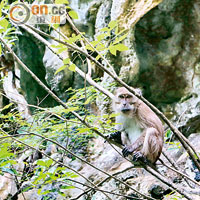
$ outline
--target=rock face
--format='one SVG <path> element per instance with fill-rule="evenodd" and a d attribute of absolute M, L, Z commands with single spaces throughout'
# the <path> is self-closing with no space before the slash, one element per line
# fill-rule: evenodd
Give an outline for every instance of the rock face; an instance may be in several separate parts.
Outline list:
<path fill-rule="evenodd" d="M 177 0 L 171 1 L 165 0 L 155 8 L 148 13 L 140 20 L 136 26 L 136 47 L 140 62 L 140 77 L 138 83 L 140 85 L 145 89 L 145 95 L 153 102 L 157 104 L 167 104 L 177 102 L 186 94 L 194 92 L 197 88 L 199 89 L 198 83 L 199 79 L 198 71 L 199 61 L 199 53 L 200 49 L 199 34 L 200 27 L 199 22 L 199 13 L 198 11 L 199 5 L 196 0 L 190 1 L 183 1 Z"/>
<path fill-rule="evenodd" d="M 73 83 L 73 72 L 69 70 L 66 69 L 62 71 L 55 75 L 56 70 L 60 68 L 63 64 L 62 60 L 58 58 L 58 56 L 53 53 L 52 52 L 47 46 L 45 49 L 45 52 L 43 58 L 43 63 L 46 70 L 46 74 L 45 78 L 48 84 L 51 88 L 61 99 L 66 100 L 66 96 L 65 92 Z M 58 33 L 54 31 L 52 31 L 51 34 L 54 37 L 58 37 Z M 54 41 L 50 40 L 49 39 L 50 44 L 54 45 L 58 45 L 58 43 Z"/>
<path fill-rule="evenodd" d="M 45 84 L 47 85 L 45 78 L 46 71 L 42 62 L 42 58 L 44 53 L 44 46 L 35 39 L 34 39 L 29 35 L 25 33 L 24 34 L 23 36 L 19 36 L 19 39 L 17 45 L 17 54 L 24 64 L 26 64 L 29 69 Z M 20 67 L 20 83 L 21 87 L 25 94 L 26 99 L 29 104 L 38 105 L 46 107 L 50 106 L 54 106 L 57 104 L 56 103 L 47 93 L 25 70 Z"/>
<path fill-rule="evenodd" d="M 6 173 L 2 176 L 0 176 L 0 200 L 8 199 L 10 196 L 14 195 L 17 191 L 17 187 L 16 185 L 14 176 L 10 175 L 12 174 Z"/>
<path fill-rule="evenodd" d="M 137 85 L 143 87 L 144 96 L 146 97 L 152 102 L 163 109 L 169 117 L 175 116 L 172 118 L 180 128 L 180 129 L 187 137 L 190 133 L 199 131 L 200 126 L 199 119 L 199 101 L 200 87 L 199 83 L 200 79 L 199 72 L 199 66 L 200 38 L 199 36 L 200 26 L 199 22 L 200 18 L 199 12 L 200 6 L 199 2 L 195 0 L 187 1 L 174 0 L 172 1 L 164 0 L 162 3 L 148 13 L 140 20 L 136 26 L 135 34 L 136 40 L 136 48 L 140 63 L 140 70 Z"/>

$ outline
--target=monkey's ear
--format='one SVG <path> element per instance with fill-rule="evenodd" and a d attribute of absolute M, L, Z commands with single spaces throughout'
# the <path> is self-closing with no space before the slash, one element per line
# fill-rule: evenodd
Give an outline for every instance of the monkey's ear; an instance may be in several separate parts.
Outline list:
<path fill-rule="evenodd" d="M 138 88 L 133 89 L 135 90 L 138 95 L 142 96 L 142 90 Z"/>

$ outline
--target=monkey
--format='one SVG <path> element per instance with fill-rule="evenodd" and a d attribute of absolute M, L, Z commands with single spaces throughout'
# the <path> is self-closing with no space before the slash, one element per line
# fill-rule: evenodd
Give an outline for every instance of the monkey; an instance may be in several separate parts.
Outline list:
<path fill-rule="evenodd" d="M 115 97 L 113 101 L 113 108 L 114 112 L 120 114 L 115 118 L 116 123 L 116 127 L 117 132 L 110 134 L 109 139 L 113 139 L 120 144 L 122 144 L 124 147 L 122 151 L 123 156 L 126 157 L 129 155 L 133 155 L 133 161 L 138 162 L 142 161 L 143 163 L 148 162 L 154 164 L 158 159 L 161 153 L 163 145 L 164 139 L 164 129 L 162 123 L 156 114 L 142 101 L 130 92 L 124 87 L 118 87 L 114 93 Z M 135 88 L 136 92 L 139 91 Z"/>

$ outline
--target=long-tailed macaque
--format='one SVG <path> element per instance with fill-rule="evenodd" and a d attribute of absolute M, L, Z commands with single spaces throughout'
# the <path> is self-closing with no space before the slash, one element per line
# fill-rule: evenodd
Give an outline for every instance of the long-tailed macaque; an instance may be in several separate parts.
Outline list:
<path fill-rule="evenodd" d="M 148 161 L 154 164 L 160 156 L 162 149 L 163 145 L 164 129 L 162 123 L 158 117 L 150 108 L 134 95 L 125 88 L 121 87 L 115 90 L 115 99 L 113 102 L 113 108 L 115 112 L 121 114 L 116 117 L 116 124 L 117 122 L 116 129 L 119 130 L 115 133 L 110 135 L 110 139 L 113 139 L 125 146 L 122 152 L 124 157 L 128 156 L 129 154 L 133 155 L 133 161 L 141 161 L 145 162 Z"/>

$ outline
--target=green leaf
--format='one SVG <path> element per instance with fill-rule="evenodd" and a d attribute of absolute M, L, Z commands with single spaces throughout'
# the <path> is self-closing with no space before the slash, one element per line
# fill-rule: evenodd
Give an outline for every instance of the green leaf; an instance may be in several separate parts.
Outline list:
<path fill-rule="evenodd" d="M 7 160 L 6 163 L 9 164 L 7 163 L 13 164 L 17 164 L 17 161 L 13 160 Z"/>
<path fill-rule="evenodd" d="M 49 167 L 53 164 L 53 160 L 50 159 L 45 161 L 46 167 Z"/>
<path fill-rule="evenodd" d="M 106 118 L 110 117 L 109 116 L 108 114 L 105 114 L 101 117 Z"/>
<path fill-rule="evenodd" d="M 78 19 L 79 18 L 77 13 L 74 11 L 72 10 L 67 13 L 71 16 L 69 17 L 72 17 L 74 19 Z"/>
<path fill-rule="evenodd" d="M 54 170 L 57 171 L 61 171 L 61 172 L 67 168 L 64 167 L 58 167 Z"/>
<path fill-rule="evenodd" d="M 100 41 L 95 41 L 97 40 L 90 42 L 90 43 L 94 48 L 99 42 Z M 90 45 L 89 44 L 89 46 L 90 46 Z"/>
<path fill-rule="evenodd" d="M 67 0 L 55 0 L 55 4 L 69 4 L 69 1 Z"/>
<path fill-rule="evenodd" d="M 64 112 L 67 113 L 72 112 L 70 111 L 75 111 L 79 109 L 78 107 L 70 107 L 72 108 L 65 109 Z"/>
<path fill-rule="evenodd" d="M 61 44 L 57 44 L 59 45 L 52 44 L 51 47 L 54 48 L 58 48 L 56 49 L 60 48 L 63 48 L 63 45 Z"/>
<path fill-rule="evenodd" d="M 2 108 L 1 111 L 5 110 L 9 108 L 14 104 L 12 103 L 11 103 L 7 105 Z"/>
<path fill-rule="evenodd" d="M 68 66 L 66 65 L 64 65 L 62 66 L 56 70 L 55 75 L 59 72 L 63 70 Z"/>
<path fill-rule="evenodd" d="M 103 27 L 105 28 L 100 29 L 100 31 L 105 32 L 111 30 L 107 27 Z"/>
<path fill-rule="evenodd" d="M 91 128 L 77 128 L 79 134 L 80 133 L 85 133 L 91 130 L 89 129 Z"/>
<path fill-rule="evenodd" d="M 37 165 L 44 166 L 46 166 L 45 162 L 42 160 L 38 160 L 37 163 Z"/>
<path fill-rule="evenodd" d="M 69 64 L 70 63 L 70 59 L 69 58 L 65 58 L 63 61 L 64 64 Z"/>
<path fill-rule="evenodd" d="M 108 27 L 110 27 L 110 29 L 113 29 L 116 25 L 117 27 L 117 21 L 113 20 L 114 21 L 110 21 L 110 24 L 109 22 Z"/>
<path fill-rule="evenodd" d="M 4 30 L 7 29 L 7 28 L 9 24 L 9 23 L 4 17 L 0 22 L 0 26 L 3 27 Z"/>
<path fill-rule="evenodd" d="M 106 33 L 103 33 L 97 36 L 97 40 L 100 41 L 104 39 L 106 35 Z"/>
<path fill-rule="evenodd" d="M 105 50 L 106 48 L 104 44 L 99 44 L 96 48 L 96 50 L 101 51 Z"/>
<path fill-rule="evenodd" d="M 51 192 L 51 190 L 45 190 L 47 191 L 43 191 L 43 192 L 39 194 L 44 195 L 45 195 Z"/>
<path fill-rule="evenodd" d="M 120 115 L 118 114 L 120 113 L 115 114 L 117 113 L 113 113 L 109 116 L 112 118 Z"/>
<path fill-rule="evenodd" d="M 69 177 L 73 178 L 80 177 L 78 175 L 72 172 L 66 172 L 65 175 Z"/>
<path fill-rule="evenodd" d="M 67 50 L 67 48 L 65 47 L 61 47 L 63 48 L 58 49 L 57 52 L 59 54 Z"/>
<path fill-rule="evenodd" d="M 116 46 L 110 46 L 109 49 L 111 54 L 115 55 L 116 57 L 116 53 L 117 49 L 114 47 Z"/>
<path fill-rule="evenodd" d="M 123 36 L 116 38 L 113 44 L 116 44 L 122 41 L 127 37 L 128 33 L 124 34 Z"/>
<path fill-rule="evenodd" d="M 40 196 L 42 189 L 42 188 L 41 188 L 37 190 L 37 192 Z"/>
<path fill-rule="evenodd" d="M 71 71 L 75 72 L 76 66 L 75 64 L 71 64 L 68 69 Z"/>
<path fill-rule="evenodd" d="M 96 58 L 97 62 L 101 57 L 101 55 L 98 55 Z"/>
<path fill-rule="evenodd" d="M 171 130 L 169 130 L 171 129 L 167 130 L 166 134 L 165 132 L 167 138 L 170 138 L 172 134 Z"/>
<path fill-rule="evenodd" d="M 25 192 L 33 188 L 33 186 L 28 186 L 24 188 L 24 186 L 21 192 Z"/>
<path fill-rule="evenodd" d="M 115 35 L 117 35 L 119 30 L 118 24 L 115 29 Z"/>
<path fill-rule="evenodd" d="M 64 185 L 59 188 L 64 189 L 72 189 L 76 187 L 72 186 L 64 186 Z"/>
<path fill-rule="evenodd" d="M 84 104 L 86 105 L 90 103 L 93 98 L 93 96 L 90 96 L 85 102 Z"/>
<path fill-rule="evenodd" d="M 61 25 L 59 24 L 53 24 L 53 27 L 56 29 Z"/>
<path fill-rule="evenodd" d="M 118 51 L 124 51 L 128 50 L 128 47 L 123 44 L 119 44 L 115 45 L 115 46 Z"/>

